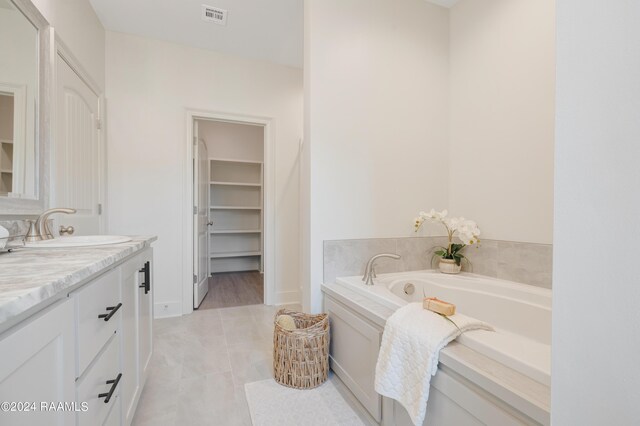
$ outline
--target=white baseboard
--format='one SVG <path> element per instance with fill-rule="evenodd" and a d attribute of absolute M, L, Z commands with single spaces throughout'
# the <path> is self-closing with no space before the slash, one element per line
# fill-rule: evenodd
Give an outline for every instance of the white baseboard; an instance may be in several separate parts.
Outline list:
<path fill-rule="evenodd" d="M 277 292 L 275 299 L 275 305 L 299 304 L 301 302 L 300 293 L 299 291 L 290 291 L 286 292 Z"/>
<path fill-rule="evenodd" d="M 165 302 L 155 303 L 154 308 L 154 319 L 181 316 L 182 314 L 182 301 L 172 301 L 170 302 Z"/>

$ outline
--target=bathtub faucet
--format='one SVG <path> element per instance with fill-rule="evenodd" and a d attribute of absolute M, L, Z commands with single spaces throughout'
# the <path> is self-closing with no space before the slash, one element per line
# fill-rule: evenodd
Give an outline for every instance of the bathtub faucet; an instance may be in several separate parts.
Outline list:
<path fill-rule="evenodd" d="M 402 257 L 396 254 L 383 253 L 381 254 L 377 254 L 370 258 L 366 265 L 364 275 L 362 279 L 365 283 L 365 285 L 373 285 L 373 279 L 377 277 L 375 270 L 375 261 L 380 258 L 387 258 L 396 259 L 396 260 Z"/>

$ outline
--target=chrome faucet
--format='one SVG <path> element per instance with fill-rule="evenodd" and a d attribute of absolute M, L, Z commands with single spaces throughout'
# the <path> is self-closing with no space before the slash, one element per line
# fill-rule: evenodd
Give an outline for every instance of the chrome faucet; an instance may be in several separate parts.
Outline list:
<path fill-rule="evenodd" d="M 35 223 L 30 234 L 26 237 L 30 241 L 48 240 L 54 238 L 49 227 L 48 223 L 48 219 L 51 214 L 58 213 L 72 214 L 76 213 L 76 209 L 68 208 L 53 208 L 43 212 L 38 218 Z"/>
<path fill-rule="evenodd" d="M 375 270 L 375 261 L 380 258 L 387 258 L 396 259 L 396 260 L 401 258 L 401 256 L 395 254 L 381 253 L 383 254 L 378 254 L 370 258 L 366 265 L 364 275 L 362 279 L 365 283 L 365 285 L 374 285 L 373 279 L 377 277 Z"/>

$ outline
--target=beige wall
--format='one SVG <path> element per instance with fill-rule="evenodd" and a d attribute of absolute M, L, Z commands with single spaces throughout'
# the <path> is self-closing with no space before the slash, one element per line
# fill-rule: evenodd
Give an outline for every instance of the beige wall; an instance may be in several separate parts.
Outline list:
<path fill-rule="evenodd" d="M 32 0 L 35 5 L 54 28 L 57 34 L 69 48 L 99 87 L 104 89 L 105 85 L 105 30 L 88 0 Z"/>
<path fill-rule="evenodd" d="M 187 108 L 273 118 L 275 135 L 276 166 L 275 187 L 276 302 L 299 301 L 299 262 L 298 215 L 299 210 L 298 163 L 299 140 L 302 134 L 302 73 L 300 69 L 251 60 L 136 36 L 107 32 L 107 100 L 109 227 L 110 233 L 158 235 L 159 239 L 154 245 L 156 286 L 155 300 L 157 316 L 181 314 L 183 279 L 181 272 L 183 226 L 182 222 L 185 154 L 187 141 L 186 112 Z"/>
<path fill-rule="evenodd" d="M 474 219 L 481 227 L 484 238 L 548 244 L 552 242 L 553 204 L 555 59 L 555 0 L 462 0 L 450 10 L 450 158 L 449 205 L 451 213 Z"/>
<path fill-rule="evenodd" d="M 301 214 L 305 286 L 305 308 L 319 310 L 323 240 L 413 236 L 411 220 L 419 210 L 432 207 L 477 220 L 486 239 L 548 244 L 552 242 L 555 53 L 554 26 L 554 0 L 463 0 L 450 10 L 419 1 L 306 1 L 305 6 L 305 144 L 302 181 L 309 194 L 303 194 Z M 425 232 L 438 234 L 439 230 L 431 228 Z"/>
<path fill-rule="evenodd" d="M 448 10 L 420 0 L 355 0 L 347 2 L 337 0 L 309 1 L 305 1 L 305 169 L 303 173 L 303 192 L 308 192 L 309 200 L 304 200 L 302 238 L 309 251 L 305 253 L 303 266 L 305 285 L 304 308 L 316 311 L 320 310 L 320 285 L 322 281 L 322 240 L 338 239 L 407 236 L 412 233 L 412 221 L 418 211 L 431 206 L 444 208 L 447 204 L 448 156 Z"/>
<path fill-rule="evenodd" d="M 208 149 L 208 153 L 209 157 L 228 159 L 237 159 L 253 161 L 263 161 L 264 157 L 264 127 L 260 126 L 204 120 L 200 120 L 198 128 L 199 135 L 205 142 Z"/>
<path fill-rule="evenodd" d="M 13 96 L 0 93 L 0 139 L 11 140 L 13 141 L 13 137 L 14 115 L 14 101 Z"/>

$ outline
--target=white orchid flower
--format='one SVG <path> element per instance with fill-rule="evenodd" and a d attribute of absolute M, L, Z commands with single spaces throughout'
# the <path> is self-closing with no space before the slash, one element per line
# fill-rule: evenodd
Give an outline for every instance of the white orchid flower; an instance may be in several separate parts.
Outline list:
<path fill-rule="evenodd" d="M 466 233 L 458 233 L 457 236 L 463 244 L 468 245 L 472 245 L 476 243 L 477 239 L 472 234 Z"/>
<path fill-rule="evenodd" d="M 447 210 L 443 210 L 442 212 L 438 212 L 434 210 L 436 209 L 432 209 L 428 212 L 421 211 L 419 214 L 424 220 L 428 219 L 434 222 L 442 222 L 443 218 L 447 216 Z"/>
<path fill-rule="evenodd" d="M 433 222 L 441 223 L 446 227 L 449 238 L 451 244 L 453 236 L 457 236 L 460 241 L 466 245 L 470 245 L 478 243 L 479 239 L 480 231 L 475 221 L 469 220 L 462 217 L 448 217 L 448 212 L 446 209 L 439 212 L 432 208 L 429 212 L 421 211 L 419 212 L 419 216 L 414 219 L 414 225 L 416 233 L 427 219 Z"/>
<path fill-rule="evenodd" d="M 461 218 L 451 217 L 446 217 L 448 218 L 444 218 L 442 222 L 443 222 L 448 229 L 448 230 L 452 232 L 456 231 L 459 227 L 461 223 Z"/>

